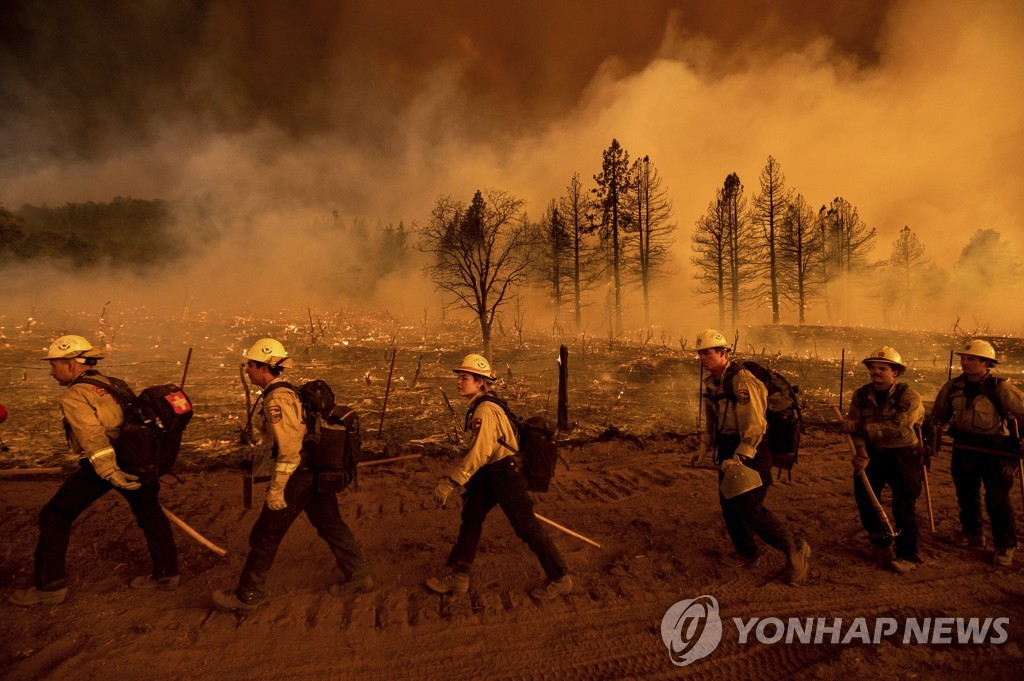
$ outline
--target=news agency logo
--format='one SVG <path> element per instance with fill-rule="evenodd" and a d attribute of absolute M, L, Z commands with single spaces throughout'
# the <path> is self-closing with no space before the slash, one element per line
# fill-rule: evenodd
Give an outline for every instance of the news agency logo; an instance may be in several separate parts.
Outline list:
<path fill-rule="evenodd" d="M 703 595 L 693 599 L 681 600 L 670 607 L 663 616 L 661 627 L 662 640 L 668 649 L 671 662 L 677 666 L 685 666 L 709 655 L 716 649 L 721 641 L 723 629 L 717 600 L 711 595 Z"/>
<path fill-rule="evenodd" d="M 901 621 L 894 618 L 791 617 L 785 618 L 771 617 L 732 618 L 738 646 L 787 644 L 876 645 L 888 642 L 901 641 L 903 645 L 1001 645 L 1009 640 L 1010 617 L 908 617 Z M 661 635 L 672 663 L 677 666 L 685 666 L 710 655 L 719 647 L 723 634 L 723 625 L 717 600 L 712 595 L 702 595 L 695 598 L 678 601 L 665 612 L 661 624 Z"/>

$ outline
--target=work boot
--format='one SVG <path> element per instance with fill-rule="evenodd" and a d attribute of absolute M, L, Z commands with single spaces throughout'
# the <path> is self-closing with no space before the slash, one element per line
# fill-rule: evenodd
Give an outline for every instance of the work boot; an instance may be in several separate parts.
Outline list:
<path fill-rule="evenodd" d="M 370 574 L 363 577 L 349 580 L 334 584 L 329 587 L 328 591 L 332 596 L 341 597 L 370 593 L 376 587 Z"/>
<path fill-rule="evenodd" d="M 247 603 L 239 599 L 233 590 L 217 590 L 212 593 L 212 599 L 214 604 L 219 610 L 240 613 L 246 613 L 254 611 L 260 604 L 259 602 L 255 603 Z"/>
<path fill-rule="evenodd" d="M 29 607 L 37 605 L 57 605 L 64 602 L 68 591 L 67 587 L 54 590 L 45 591 L 34 588 L 22 589 L 16 590 L 10 597 L 9 602 L 13 605 L 24 607 Z"/>
<path fill-rule="evenodd" d="M 719 562 L 725 567 L 740 568 L 751 568 L 756 567 L 759 562 L 760 555 L 755 555 L 751 557 L 736 553 L 723 555 Z"/>
<path fill-rule="evenodd" d="M 531 597 L 537 600 L 551 600 L 561 596 L 567 595 L 571 592 L 573 584 L 570 574 L 565 574 L 556 579 L 549 580 L 543 585 L 533 589 L 530 593 Z"/>
<path fill-rule="evenodd" d="M 426 586 L 433 591 L 440 594 L 457 593 L 467 593 L 469 586 L 469 574 L 453 570 L 440 578 L 433 577 L 426 580 Z"/>
<path fill-rule="evenodd" d="M 960 531 L 955 535 L 954 539 L 957 544 L 964 547 L 975 548 L 985 548 L 986 542 L 984 535 L 975 535 Z"/>
<path fill-rule="evenodd" d="M 808 543 L 804 539 L 799 539 L 793 552 L 788 555 L 788 560 L 789 564 L 785 578 L 786 582 L 791 585 L 797 585 L 805 579 L 809 568 L 809 558 L 811 554 L 811 549 Z"/>
<path fill-rule="evenodd" d="M 143 590 L 159 589 L 165 591 L 172 591 L 176 589 L 180 582 L 180 575 L 175 575 L 159 578 L 149 575 L 144 575 L 132 579 L 129 584 L 131 588 Z"/>
<path fill-rule="evenodd" d="M 1013 557 L 1015 551 L 1015 547 L 1006 547 L 1008 548 L 997 549 L 994 555 L 994 565 L 997 567 L 1012 567 Z"/>

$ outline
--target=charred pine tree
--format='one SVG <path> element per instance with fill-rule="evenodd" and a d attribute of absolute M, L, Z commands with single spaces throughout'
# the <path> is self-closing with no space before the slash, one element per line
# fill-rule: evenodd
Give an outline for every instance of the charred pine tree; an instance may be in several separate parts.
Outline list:
<path fill-rule="evenodd" d="M 556 326 L 571 284 L 572 260 L 572 239 L 567 222 L 562 216 L 557 200 L 551 200 L 537 229 L 537 240 L 541 245 L 540 260 L 544 265 L 537 270 L 542 274 L 545 283 L 549 288 L 550 299 L 555 312 Z"/>
<path fill-rule="evenodd" d="M 622 272 L 621 233 L 625 216 L 623 208 L 629 169 L 628 153 L 623 149 L 616 139 L 612 139 L 611 146 L 603 152 L 602 172 L 594 177 L 598 187 L 594 190 L 602 217 L 600 234 L 609 255 L 609 262 L 613 299 L 614 337 L 620 337 L 623 331 L 622 312 Z"/>
<path fill-rule="evenodd" d="M 789 203 L 780 224 L 778 235 L 778 274 L 780 286 L 780 295 L 791 303 L 798 311 L 799 324 L 805 324 L 809 301 L 819 294 L 820 284 L 819 276 L 821 255 L 820 236 L 813 210 L 802 195 L 798 194 Z"/>
<path fill-rule="evenodd" d="M 827 206 L 822 206 L 818 215 L 819 229 L 821 236 L 822 260 L 822 279 L 826 286 L 839 279 L 848 282 L 850 275 L 867 265 L 867 255 L 874 246 L 876 235 L 876 228 L 868 228 L 865 222 L 860 219 L 857 208 L 841 197 L 837 197 Z M 828 297 L 826 289 L 826 302 Z"/>
<path fill-rule="evenodd" d="M 778 162 L 770 155 L 759 177 L 761 193 L 755 197 L 750 213 L 751 220 L 759 228 L 758 237 L 761 242 L 762 260 L 760 267 L 767 283 L 772 309 L 772 324 L 779 324 L 781 320 L 780 313 L 779 231 L 781 221 L 793 193 L 785 187 L 785 177 Z"/>
<path fill-rule="evenodd" d="M 724 328 L 726 308 L 726 289 L 728 277 L 727 261 L 728 257 L 726 221 L 722 217 L 720 200 L 712 201 L 705 215 L 698 219 L 691 237 L 691 248 L 696 254 L 690 259 L 696 270 L 693 276 L 698 281 L 695 290 L 698 294 L 709 295 L 717 305 L 718 315 L 718 328 Z"/>
<path fill-rule="evenodd" d="M 530 230 L 524 213 L 522 200 L 504 191 L 489 190 L 486 199 L 478 190 L 468 206 L 449 197 L 438 198 L 427 225 L 416 227 L 419 237 L 418 250 L 433 255 L 436 261 L 423 269 L 438 288 L 451 293 L 454 299 L 450 304 L 473 311 L 480 324 L 484 355 L 490 359 L 492 331 L 496 313 L 513 289 L 526 281 L 529 272 Z"/>
<path fill-rule="evenodd" d="M 925 256 L 925 249 L 917 236 L 908 226 L 904 226 L 898 237 L 893 244 L 889 264 L 894 273 L 899 284 L 896 300 L 902 301 L 903 319 L 907 321 L 910 317 L 914 298 L 913 284 L 916 272 L 920 270 L 928 264 L 928 260 Z"/>
<path fill-rule="evenodd" d="M 720 329 L 725 327 L 725 316 L 728 311 L 734 327 L 738 325 L 744 300 L 755 284 L 757 263 L 756 254 L 756 242 L 746 216 L 746 201 L 743 195 L 743 187 L 736 173 L 728 176 L 705 215 L 696 224 L 697 228 L 692 236 L 693 264 L 698 268 L 695 277 L 699 283 L 696 290 L 700 294 L 711 295 L 718 301 Z"/>
<path fill-rule="evenodd" d="M 573 292 L 573 308 L 575 329 L 578 333 L 582 328 L 582 292 L 593 286 L 594 276 L 595 250 L 589 239 L 597 229 L 593 217 L 593 205 L 583 188 L 578 173 L 573 176 L 564 196 L 559 199 L 559 210 L 564 222 L 566 231 L 569 236 L 571 253 L 568 274 L 571 280 Z"/>
<path fill-rule="evenodd" d="M 663 273 L 670 256 L 670 250 L 676 225 L 670 222 L 672 214 L 672 206 L 657 169 L 646 156 L 634 163 L 630 172 L 628 190 L 626 194 L 626 208 L 631 216 L 626 225 L 626 231 L 636 239 L 636 249 L 629 252 L 635 254 L 628 258 L 632 272 L 638 277 L 643 299 L 645 328 L 650 326 L 650 287 L 652 279 Z"/>

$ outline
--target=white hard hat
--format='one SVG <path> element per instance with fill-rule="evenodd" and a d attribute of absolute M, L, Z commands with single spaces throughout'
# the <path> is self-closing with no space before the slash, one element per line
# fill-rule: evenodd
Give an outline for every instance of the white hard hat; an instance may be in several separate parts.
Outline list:
<path fill-rule="evenodd" d="M 959 356 L 967 355 L 974 356 L 990 360 L 993 364 L 998 363 L 994 347 L 987 341 L 979 339 L 974 339 L 967 342 L 960 351 L 954 353 Z"/>
<path fill-rule="evenodd" d="M 889 346 L 883 346 L 875 351 L 869 356 L 862 360 L 862 363 L 869 367 L 871 362 L 879 362 L 893 365 L 902 369 L 907 368 L 902 362 L 900 354 L 893 348 Z"/>
<path fill-rule="evenodd" d="M 697 350 L 712 348 L 722 348 L 731 349 L 731 346 L 722 333 L 715 329 L 706 329 L 699 333 L 696 340 L 696 346 Z"/>
<path fill-rule="evenodd" d="M 88 340 L 78 335 L 65 335 L 54 340 L 50 346 L 45 360 L 58 359 L 73 359 L 78 362 L 84 364 L 90 359 L 94 360 L 103 359 L 102 352 L 94 348 Z"/>
<path fill-rule="evenodd" d="M 293 363 L 283 345 L 278 341 L 272 338 L 262 338 L 254 343 L 247 352 L 242 354 L 245 359 L 263 363 L 275 367 L 291 367 Z"/>
<path fill-rule="evenodd" d="M 455 373 L 465 372 L 478 376 L 489 381 L 495 380 L 495 376 L 488 360 L 483 356 L 479 354 L 468 354 L 462 361 L 461 365 L 452 371 Z"/>

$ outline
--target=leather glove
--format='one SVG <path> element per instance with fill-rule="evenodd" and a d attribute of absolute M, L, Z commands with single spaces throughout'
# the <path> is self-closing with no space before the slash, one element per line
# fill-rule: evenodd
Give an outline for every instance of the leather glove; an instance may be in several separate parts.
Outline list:
<path fill-rule="evenodd" d="M 138 481 L 138 477 L 115 467 L 115 470 L 105 479 L 116 487 L 127 490 L 136 490 L 142 487 Z"/>
<path fill-rule="evenodd" d="M 690 466 L 696 466 L 700 461 L 706 457 L 706 450 L 702 445 L 698 450 L 692 457 L 690 461 Z"/>
<path fill-rule="evenodd" d="M 275 473 L 268 488 L 266 499 L 266 504 L 269 509 L 275 511 L 279 511 L 284 509 L 288 506 L 285 500 L 285 488 L 289 475 L 283 475 L 279 473 Z"/>
<path fill-rule="evenodd" d="M 732 458 L 725 459 L 721 462 L 720 467 L 721 471 L 725 472 L 730 468 L 737 465 L 743 465 L 739 455 L 734 455 Z"/>
<path fill-rule="evenodd" d="M 858 446 L 855 450 L 855 454 L 851 461 L 854 471 L 859 472 L 865 470 L 869 462 L 869 458 L 866 449 Z"/>
<path fill-rule="evenodd" d="M 448 498 L 457 486 L 450 478 L 443 478 L 438 484 L 434 491 L 434 498 L 439 507 L 444 507 Z"/>
<path fill-rule="evenodd" d="M 89 459 L 97 475 L 118 488 L 128 490 L 136 490 L 142 487 L 137 476 L 127 473 L 119 468 L 116 464 L 113 450 L 108 450 L 105 452 L 97 455 Z"/>

